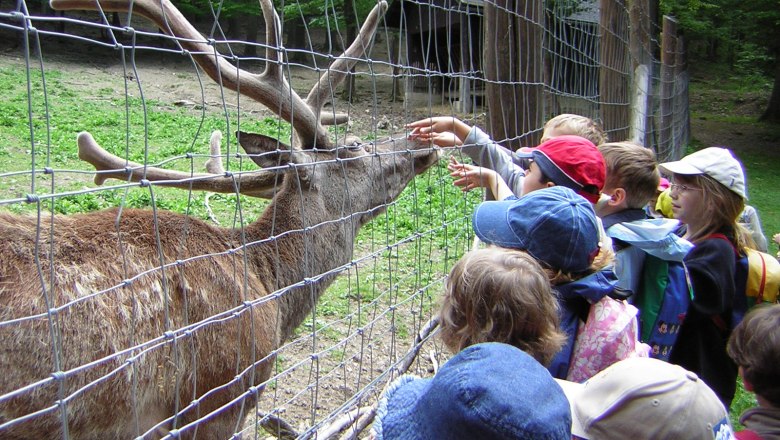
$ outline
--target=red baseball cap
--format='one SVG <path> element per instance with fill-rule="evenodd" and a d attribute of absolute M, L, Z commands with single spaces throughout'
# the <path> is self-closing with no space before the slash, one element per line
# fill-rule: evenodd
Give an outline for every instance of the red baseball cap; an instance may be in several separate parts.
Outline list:
<path fill-rule="evenodd" d="M 597 203 L 606 178 L 606 166 L 603 156 L 592 142 L 580 136 L 565 135 L 553 138 L 528 151 L 519 151 L 514 154 L 519 158 L 532 158 L 544 175 L 557 185 L 561 185 L 572 189 L 592 203 Z"/>

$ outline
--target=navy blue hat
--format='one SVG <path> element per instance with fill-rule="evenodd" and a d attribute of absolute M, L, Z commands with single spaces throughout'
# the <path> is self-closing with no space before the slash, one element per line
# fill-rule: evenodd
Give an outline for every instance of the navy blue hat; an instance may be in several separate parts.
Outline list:
<path fill-rule="evenodd" d="M 569 404 L 561 388 L 544 367 L 529 355 L 515 347 L 500 343 L 483 343 L 467 347 L 446 363 L 432 379 L 422 379 L 408 375 L 402 376 L 389 386 L 379 404 L 373 428 L 377 440 L 492 439 L 571 440 L 571 416 Z"/>
<path fill-rule="evenodd" d="M 553 269 L 576 273 L 588 269 L 599 249 L 599 228 L 595 213 L 591 203 L 567 187 L 553 186 L 531 192 L 518 199 L 499 201 L 485 201 L 476 208 L 472 221 L 474 230 L 479 239 L 486 243 L 508 248 L 525 250 L 538 260 L 547 264 Z"/>

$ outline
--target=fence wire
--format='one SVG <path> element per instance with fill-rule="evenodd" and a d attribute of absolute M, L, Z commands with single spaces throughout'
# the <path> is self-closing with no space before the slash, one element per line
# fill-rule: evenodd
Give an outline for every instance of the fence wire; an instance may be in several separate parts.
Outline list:
<path fill-rule="evenodd" d="M 452 185 L 443 159 L 412 180 L 420 155 L 460 155 L 459 147 L 413 150 L 403 124 L 429 116 L 452 116 L 482 127 L 507 148 L 535 145 L 547 118 L 571 112 L 600 120 L 612 140 L 633 139 L 655 150 L 660 160 L 680 157 L 689 137 L 684 47 L 670 23 L 660 25 L 650 9 L 617 2 L 486 2 L 479 0 L 392 1 L 364 48 L 347 56 L 354 68 L 336 61 L 358 31 L 348 23 L 347 12 L 366 20 L 363 4 L 342 8 L 342 2 L 287 3 L 281 12 L 279 45 L 262 36 L 274 23 L 254 4 L 175 2 L 155 24 L 140 12 L 168 2 L 96 2 L 59 0 L 0 3 L 0 236 L 0 438 L 254 438 L 272 436 L 291 438 L 364 437 L 379 393 L 389 380 L 407 369 L 426 376 L 450 355 L 430 330 L 449 267 L 471 246 L 470 215 L 482 194 L 463 194 Z M 343 124 L 325 129 L 299 129 L 307 114 L 298 102 L 314 103 L 314 118 L 342 119 Z M 269 148 L 239 146 L 239 132 L 261 132 L 282 142 Z M 290 152 L 284 144 L 312 138 L 319 144 L 303 152 Z M 269 76 L 284 80 L 267 89 L 253 85 Z M 193 26 L 192 32 L 179 28 L 180 16 Z M 353 135 L 369 143 L 353 144 Z"/>

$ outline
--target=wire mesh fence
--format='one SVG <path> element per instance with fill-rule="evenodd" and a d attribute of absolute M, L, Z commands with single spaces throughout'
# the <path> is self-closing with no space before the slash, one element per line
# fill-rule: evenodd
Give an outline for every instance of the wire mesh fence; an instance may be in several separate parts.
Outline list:
<path fill-rule="evenodd" d="M 507 148 L 536 144 L 545 120 L 559 113 L 575 113 L 601 120 L 611 139 L 632 138 L 656 150 L 660 158 L 678 157 L 687 140 L 687 93 L 682 49 L 669 22 L 663 35 L 650 10 L 615 2 L 564 4 L 550 2 L 404 1 L 375 4 L 289 3 L 272 12 L 272 5 L 183 2 L 54 0 L 50 5 L 40 2 L 0 3 L 0 164 L 0 372 L 0 438 L 259 438 L 352 438 L 365 436 L 377 397 L 388 380 L 407 369 L 427 376 L 450 355 L 437 340 L 432 320 L 448 269 L 471 245 L 470 215 L 481 196 L 454 188 L 441 156 L 460 155 L 459 147 L 440 148 L 408 141 L 404 124 L 426 116 L 452 116 L 482 127 Z"/>

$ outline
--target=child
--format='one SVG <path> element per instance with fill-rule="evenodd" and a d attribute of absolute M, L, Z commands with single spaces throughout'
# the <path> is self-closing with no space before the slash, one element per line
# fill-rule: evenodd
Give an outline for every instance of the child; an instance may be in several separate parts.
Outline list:
<path fill-rule="evenodd" d="M 665 215 L 657 208 L 659 196 L 665 191 L 669 188 L 670 182 L 665 177 L 660 177 L 660 181 L 655 194 L 653 198 L 651 198 L 645 208 L 646 213 L 649 218 L 665 218 Z"/>
<path fill-rule="evenodd" d="M 522 197 L 503 201 L 485 201 L 477 207 L 473 217 L 473 226 L 475 233 L 483 242 L 507 248 L 524 250 L 536 259 L 546 270 L 550 281 L 558 296 L 561 307 L 561 328 L 565 331 L 567 339 L 563 348 L 555 357 L 549 368 L 554 377 L 566 378 L 571 364 L 575 340 L 580 322 L 587 320 L 590 304 L 601 300 L 614 291 L 616 280 L 613 273 L 602 269 L 611 262 L 611 249 L 599 247 L 598 222 L 591 204 L 572 190 L 563 186 L 553 186 L 531 192 Z M 616 340 L 608 342 L 629 347 L 620 354 L 624 356 L 640 355 L 634 349 L 637 344 L 636 338 L 624 333 L 625 340 Z"/>
<path fill-rule="evenodd" d="M 693 373 L 675 365 L 651 358 L 634 358 L 618 362 L 581 384 L 559 381 L 572 407 L 572 433 L 577 439 L 608 440 L 645 440 L 668 439 L 703 440 L 729 440 L 734 438 L 727 411 L 712 390 Z"/>
<path fill-rule="evenodd" d="M 748 313 L 742 322 L 735 327 L 729 339 L 727 347 L 729 355 L 739 367 L 739 373 L 743 380 L 744 388 L 756 394 L 758 407 L 746 410 L 740 417 L 740 421 L 747 429 L 736 434 L 736 438 L 744 440 L 764 440 L 780 438 L 780 368 L 780 316 L 780 305 L 775 304 L 758 307 Z"/>
<path fill-rule="evenodd" d="M 470 345 L 483 342 L 502 342 L 518 347 L 544 365 L 548 365 L 561 347 L 565 338 L 559 328 L 558 307 L 545 272 L 533 257 L 522 251 L 494 247 L 468 252 L 454 266 L 448 278 L 440 311 L 440 335 L 446 346 L 455 353 Z"/>
<path fill-rule="evenodd" d="M 494 171 L 507 185 L 511 193 L 521 196 L 526 167 L 521 166 L 523 159 L 506 148 L 497 144 L 485 133 L 477 127 L 471 127 L 454 117 L 432 117 L 407 124 L 406 128 L 411 129 L 410 137 L 431 142 L 442 147 L 463 145 L 462 152 L 471 158 L 477 166 L 463 165 L 454 160 L 454 164 L 462 165 L 464 169 L 476 177 Z M 558 136 L 571 135 L 583 137 L 596 146 L 606 141 L 606 135 L 600 125 L 591 119 L 583 116 L 571 114 L 561 114 L 549 120 L 545 125 L 540 144 Z M 519 152 L 528 153 L 528 149 L 523 148 Z M 486 187 L 486 185 L 476 185 Z"/>
<path fill-rule="evenodd" d="M 691 154 L 679 161 L 660 164 L 661 169 L 672 175 L 671 191 L 672 207 L 675 218 L 687 227 L 683 237 L 694 244 L 694 248 L 688 253 L 684 260 L 688 270 L 693 291 L 692 299 L 670 357 L 670 361 L 698 374 L 718 395 L 727 408 L 735 395 L 737 367 L 725 352 L 731 326 L 733 298 L 738 294 L 735 287 L 736 253 L 741 252 L 751 240 L 736 221 L 744 207 L 746 196 L 744 171 L 739 161 L 726 148 L 710 147 Z"/>
<path fill-rule="evenodd" d="M 601 219 L 607 235 L 612 239 L 613 249 L 616 253 L 615 272 L 618 278 L 618 286 L 628 295 L 638 293 L 646 254 L 649 253 L 667 261 L 682 261 L 693 245 L 675 235 L 679 222 L 675 220 L 651 220 L 647 218 L 645 208 L 649 200 L 655 196 L 659 186 L 660 177 L 653 151 L 635 143 L 627 142 L 603 143 L 598 148 L 605 160 L 607 169 L 606 180 L 601 198 L 595 207 L 596 213 Z"/>
<path fill-rule="evenodd" d="M 455 179 L 454 184 L 462 187 L 466 191 L 481 186 L 489 188 L 495 200 L 504 200 L 516 194 L 527 194 L 534 190 L 555 185 L 561 185 L 572 189 L 592 203 L 597 203 L 606 178 L 606 168 L 602 155 L 592 143 L 586 139 L 578 136 L 566 135 L 553 138 L 526 152 L 519 152 L 514 156 L 525 159 L 533 159 L 527 171 L 524 172 L 519 193 L 515 192 L 496 172 L 452 161 L 448 167 Z"/>
<path fill-rule="evenodd" d="M 518 440 L 571 440 L 571 416 L 568 402 L 560 387 L 540 363 L 520 349 L 502 343 L 482 343 L 467 347 L 445 363 L 432 379 L 423 379 L 410 375 L 403 375 L 390 384 L 380 400 L 372 430 L 372 439 L 381 440 L 436 439 L 467 440 L 477 439 Z"/>
<path fill-rule="evenodd" d="M 760 218 L 756 209 L 752 206 L 746 205 L 739 217 L 738 221 L 750 234 L 755 244 L 755 249 L 764 252 L 768 252 L 768 245 L 767 240 L 763 233 Z"/>

